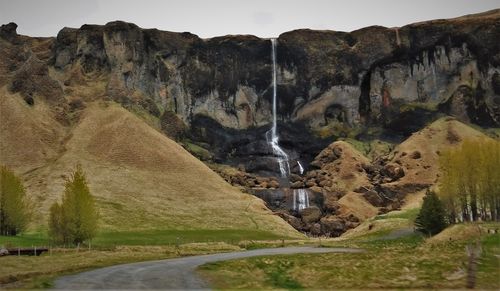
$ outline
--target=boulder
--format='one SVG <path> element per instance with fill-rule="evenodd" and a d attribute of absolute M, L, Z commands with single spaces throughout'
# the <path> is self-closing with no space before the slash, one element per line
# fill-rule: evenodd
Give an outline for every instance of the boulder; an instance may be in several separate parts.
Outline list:
<path fill-rule="evenodd" d="M 300 219 L 283 211 L 282 211 L 275 213 L 278 215 L 282 218 L 289 224 L 294 228 L 299 230 L 303 228 L 303 225 Z"/>
<path fill-rule="evenodd" d="M 292 174 L 294 173 L 290 174 L 290 182 L 294 183 L 297 182 L 301 182 L 303 181 L 302 177 L 296 174 Z"/>
<path fill-rule="evenodd" d="M 317 186 L 315 179 L 309 179 L 308 181 L 307 179 L 306 186 L 308 187 L 312 187 Z"/>
<path fill-rule="evenodd" d="M 0 258 L 1 256 L 5 256 L 9 255 L 9 251 L 5 248 L 1 247 L 3 248 L 0 248 Z"/>
<path fill-rule="evenodd" d="M 280 186 L 278 181 L 274 180 L 270 180 L 268 183 L 268 187 L 271 188 L 279 188 L 279 186 Z"/>
<path fill-rule="evenodd" d="M 323 206 L 326 212 L 334 214 L 338 210 L 340 206 L 338 203 L 338 195 L 337 197 L 336 193 L 330 192 L 326 192 L 323 196 L 324 200 L 323 202 Z"/>
<path fill-rule="evenodd" d="M 318 236 L 322 234 L 322 230 L 321 225 L 320 223 L 315 223 L 310 226 L 310 234 L 314 236 Z"/>
<path fill-rule="evenodd" d="M 363 197 L 371 204 L 378 207 L 384 206 L 384 201 L 382 197 L 374 190 L 370 190 L 372 191 L 368 191 L 363 194 Z"/>
<path fill-rule="evenodd" d="M 316 222 L 320 220 L 322 214 L 320 209 L 319 208 L 315 206 L 311 206 L 303 209 L 300 212 L 300 214 L 304 223 L 308 224 Z"/>
<path fill-rule="evenodd" d="M 296 189 L 300 188 L 304 188 L 304 182 L 300 181 L 295 181 L 297 182 L 292 182 L 290 186 L 292 188 Z"/>
<path fill-rule="evenodd" d="M 345 232 L 346 226 L 345 222 L 340 218 L 335 216 L 330 215 L 322 218 L 321 218 L 320 222 L 322 231 L 324 234 L 328 234 L 332 236 L 338 236 L 344 232 Z"/>
<path fill-rule="evenodd" d="M 312 170 L 314 171 L 310 171 L 306 174 L 306 178 L 310 180 L 311 179 L 315 179 L 317 176 L 319 172 L 316 170 Z"/>
<path fill-rule="evenodd" d="M 320 187 L 316 186 L 313 186 L 308 189 L 311 191 L 317 193 L 322 193 L 323 191 L 324 190 Z"/>
<path fill-rule="evenodd" d="M 347 229 L 351 229 L 355 228 L 361 224 L 358 222 L 346 221 L 346 231 Z"/>
<path fill-rule="evenodd" d="M 388 163 L 383 169 L 383 174 L 387 176 L 393 181 L 395 181 L 403 177 L 404 177 L 405 173 L 403 167 L 395 163 Z"/>
<path fill-rule="evenodd" d="M 326 177 L 322 177 L 322 178 L 319 182 L 319 186 L 322 187 L 328 187 L 332 186 L 332 181 L 330 180 Z"/>
<path fill-rule="evenodd" d="M 411 153 L 410 158 L 415 159 L 420 159 L 421 157 L 421 153 L 419 151 L 415 151 Z"/>

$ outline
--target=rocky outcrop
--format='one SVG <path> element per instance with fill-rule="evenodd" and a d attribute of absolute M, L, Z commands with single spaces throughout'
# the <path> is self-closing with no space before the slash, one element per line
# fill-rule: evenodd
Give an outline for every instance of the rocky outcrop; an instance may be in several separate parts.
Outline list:
<path fill-rule="evenodd" d="M 364 187 L 368 187 L 370 183 L 367 173 L 365 169 L 371 164 L 370 160 L 358 151 L 351 145 L 344 141 L 338 141 L 331 144 L 322 151 L 318 155 L 311 164 L 311 167 L 319 169 L 310 171 L 306 175 L 307 180 L 305 184 L 309 187 L 318 186 L 326 190 L 331 192 L 339 188 L 348 191 Z"/>
<path fill-rule="evenodd" d="M 116 21 L 103 25 L 85 25 L 78 29 L 63 28 L 55 38 L 33 38 L 17 35 L 15 23 L 3 25 L 0 31 L 0 51 L 7 57 L 2 59 L 0 67 L 0 84 L 7 84 L 12 91 L 22 93 L 28 103 L 35 103 L 38 95 L 57 103 L 63 121 L 68 112 L 66 105 L 75 96 L 84 101 L 98 99 L 113 100 L 130 109 L 140 109 L 161 120 L 161 129 L 173 138 L 190 138 L 199 144 L 208 144 L 216 160 L 232 164 L 244 164 L 249 172 L 276 172 L 269 158 L 271 154 L 265 144 L 265 134 L 271 121 L 272 85 L 271 41 L 251 36 L 230 36 L 202 39 L 193 34 L 144 29 L 130 23 Z M 499 79 L 500 49 L 496 40 L 500 35 L 500 9 L 465 17 L 412 24 L 400 28 L 370 27 L 351 32 L 297 30 L 281 34 L 277 41 L 278 116 L 280 131 L 280 144 L 291 156 L 307 165 L 323 148 L 336 138 L 366 125 L 379 126 L 406 136 L 419 129 L 442 112 L 454 115 L 463 120 L 486 126 L 498 126 L 500 113 Z"/>

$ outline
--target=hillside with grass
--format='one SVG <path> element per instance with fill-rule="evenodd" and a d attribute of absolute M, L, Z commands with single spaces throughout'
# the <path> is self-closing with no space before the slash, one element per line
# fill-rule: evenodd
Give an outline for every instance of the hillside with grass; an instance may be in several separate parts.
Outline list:
<path fill-rule="evenodd" d="M 33 202 L 35 216 L 30 230 L 45 231 L 49 207 L 53 202 L 61 199 L 65 180 L 77 163 L 81 164 L 87 176 L 90 189 L 96 199 L 101 216 L 100 229 L 104 232 L 154 230 L 217 230 L 226 229 L 265 232 L 286 236 L 299 236 L 296 232 L 280 218 L 272 214 L 260 199 L 244 193 L 233 187 L 176 143 L 150 126 L 141 119 L 113 102 L 94 102 L 74 113 L 76 117 L 72 124 L 65 126 L 55 120 L 52 113 L 44 102 L 39 102 L 33 107 L 28 105 L 18 96 L 3 92 L 0 119 L 2 137 L 0 145 L 0 163 L 12 168 L 16 174 L 20 175 Z"/>

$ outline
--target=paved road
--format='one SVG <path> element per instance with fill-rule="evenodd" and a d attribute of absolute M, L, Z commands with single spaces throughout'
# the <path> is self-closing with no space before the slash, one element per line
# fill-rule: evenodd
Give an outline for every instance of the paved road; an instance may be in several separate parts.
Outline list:
<path fill-rule="evenodd" d="M 55 289 L 113 289 L 204 289 L 209 288 L 208 284 L 196 275 L 195 269 L 199 266 L 206 263 L 257 256 L 272 255 L 306 253 L 350 253 L 363 252 L 359 249 L 336 248 L 297 247 L 288 247 L 284 248 L 260 249 L 247 251 L 196 256 L 119 265 L 94 270 L 73 275 L 65 276 L 60 278 L 55 281 Z"/>

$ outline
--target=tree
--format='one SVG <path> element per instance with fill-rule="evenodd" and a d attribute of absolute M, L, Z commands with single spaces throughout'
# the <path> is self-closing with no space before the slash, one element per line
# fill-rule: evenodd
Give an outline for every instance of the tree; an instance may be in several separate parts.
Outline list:
<path fill-rule="evenodd" d="M 71 178 L 66 181 L 62 202 L 61 204 L 56 202 L 50 207 L 49 226 L 49 231 L 51 236 L 54 241 L 78 244 L 94 237 L 96 233 L 98 218 L 98 212 L 96 208 L 94 199 L 89 190 L 84 173 L 80 165 L 78 165 Z"/>
<path fill-rule="evenodd" d="M 11 170 L 4 166 L 0 166 L 0 235 L 15 235 L 25 230 L 31 218 L 30 204 L 21 181 Z"/>
<path fill-rule="evenodd" d="M 430 235 L 434 235 L 442 231 L 447 225 L 446 218 L 446 213 L 442 203 L 434 191 L 427 190 L 425 195 L 423 199 L 423 204 L 421 209 L 415 221 L 415 223 L 417 230 Z"/>
<path fill-rule="evenodd" d="M 460 146 L 441 151 L 440 160 L 441 175 L 439 183 L 439 195 L 443 200 L 451 223 L 458 221 L 500 220 L 500 142 L 489 138 L 481 138 L 477 139 L 466 139 Z"/>
<path fill-rule="evenodd" d="M 63 217 L 62 208 L 60 204 L 56 202 L 50 207 L 49 224 L 49 235 L 54 241 L 59 242 L 69 242 L 65 240 L 69 237 L 68 236 L 66 232 L 65 234 L 65 229 L 63 221 Z"/>

